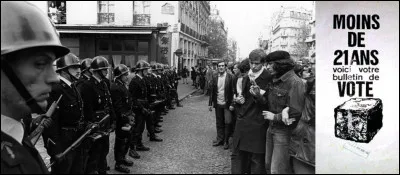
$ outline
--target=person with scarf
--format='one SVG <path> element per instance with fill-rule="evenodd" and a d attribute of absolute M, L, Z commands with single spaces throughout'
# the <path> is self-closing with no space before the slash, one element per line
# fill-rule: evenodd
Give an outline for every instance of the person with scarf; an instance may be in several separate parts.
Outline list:
<path fill-rule="evenodd" d="M 257 174 L 265 173 L 265 156 L 266 134 L 268 126 L 268 120 L 265 120 L 262 115 L 262 111 L 267 109 L 266 105 L 266 97 L 268 89 L 268 85 L 272 79 L 271 75 L 266 70 L 262 68 L 262 61 L 265 59 L 266 55 L 262 49 L 255 49 L 249 54 L 250 66 L 250 70 L 247 76 L 244 77 L 242 81 L 242 88 L 243 98 L 239 98 L 237 101 L 241 103 L 241 108 L 237 113 L 237 118 L 235 130 L 233 138 L 233 154 L 237 156 L 232 162 L 232 174 L 242 174 L 246 173 Z"/>

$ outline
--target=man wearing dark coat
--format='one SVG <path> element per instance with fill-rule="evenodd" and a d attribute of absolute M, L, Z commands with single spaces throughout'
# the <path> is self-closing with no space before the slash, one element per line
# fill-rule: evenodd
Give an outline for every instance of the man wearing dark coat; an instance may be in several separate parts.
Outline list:
<path fill-rule="evenodd" d="M 217 139 L 213 141 L 213 146 L 224 145 L 224 149 L 229 149 L 228 139 L 230 134 L 232 119 L 232 114 L 229 108 L 231 106 L 233 97 L 233 87 L 232 89 L 233 76 L 226 71 L 226 63 L 220 62 L 218 65 L 218 74 L 212 77 L 211 90 L 211 94 L 209 98 L 209 110 L 212 111 L 212 107 L 215 107 L 216 121 L 217 135 Z"/>
<path fill-rule="evenodd" d="M 271 75 L 262 68 L 262 60 L 267 56 L 261 49 L 256 49 L 251 52 L 249 56 L 251 69 L 248 74 L 243 80 L 244 86 L 243 90 L 244 101 L 241 110 L 237 111 L 237 120 L 233 140 L 234 154 L 238 156 L 233 163 L 232 161 L 232 174 L 241 174 L 245 173 L 258 174 L 265 173 L 265 156 L 266 134 L 268 126 L 268 120 L 265 120 L 262 115 L 262 111 L 267 109 L 266 102 L 266 97 L 269 84 L 271 80 Z"/>

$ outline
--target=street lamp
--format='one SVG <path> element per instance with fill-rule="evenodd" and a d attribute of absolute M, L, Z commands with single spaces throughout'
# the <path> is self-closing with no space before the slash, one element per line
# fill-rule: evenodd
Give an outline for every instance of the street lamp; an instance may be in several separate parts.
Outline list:
<path fill-rule="evenodd" d="M 181 58 L 180 58 L 182 55 L 183 54 L 182 49 L 178 48 L 180 49 L 178 49 L 174 52 L 175 54 L 178 58 L 178 73 L 180 73 L 181 72 L 183 68 L 183 64 Z"/>

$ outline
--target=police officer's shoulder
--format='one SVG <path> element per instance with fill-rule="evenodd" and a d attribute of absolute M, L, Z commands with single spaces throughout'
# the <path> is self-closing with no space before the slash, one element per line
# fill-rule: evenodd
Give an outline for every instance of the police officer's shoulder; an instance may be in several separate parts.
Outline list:
<path fill-rule="evenodd" d="M 18 146 L 20 146 L 20 143 L 19 143 L 14 139 L 10 136 L 2 132 L 1 133 L 1 157 L 2 163 L 5 162 L 6 164 L 7 165 L 11 167 L 15 166 L 23 162 L 23 156 L 22 158 L 21 153 L 18 149 Z M 2 167 L 2 172 L 3 170 L 3 165 Z"/>

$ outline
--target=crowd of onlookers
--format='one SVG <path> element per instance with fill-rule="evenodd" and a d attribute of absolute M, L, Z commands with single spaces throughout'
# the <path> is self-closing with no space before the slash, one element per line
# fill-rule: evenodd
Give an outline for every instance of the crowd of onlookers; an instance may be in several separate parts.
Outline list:
<path fill-rule="evenodd" d="M 188 80 L 189 76 L 192 81 L 192 86 L 197 89 L 201 89 L 205 95 L 206 94 L 208 93 L 209 86 L 209 82 L 211 79 L 213 74 L 216 73 L 215 67 L 214 70 L 211 65 L 206 65 L 208 66 L 199 66 L 191 67 L 191 71 L 188 70 L 186 66 L 183 68 L 180 74 L 181 75 L 183 84 L 189 84 L 187 78 Z"/>

